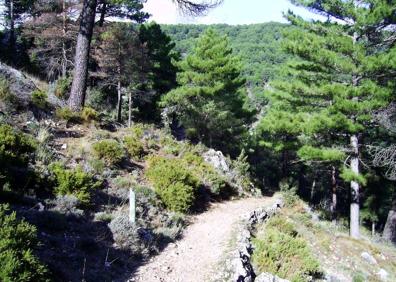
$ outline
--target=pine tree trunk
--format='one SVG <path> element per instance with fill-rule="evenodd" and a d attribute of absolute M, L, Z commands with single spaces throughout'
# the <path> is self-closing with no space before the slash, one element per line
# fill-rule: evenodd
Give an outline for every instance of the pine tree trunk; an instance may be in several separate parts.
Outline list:
<path fill-rule="evenodd" d="M 122 95 L 121 82 L 119 78 L 117 85 L 118 100 L 117 101 L 117 120 L 118 122 L 122 122 Z"/>
<path fill-rule="evenodd" d="M 360 237 L 359 224 L 359 208 L 360 210 L 359 203 L 359 184 L 355 181 L 351 181 L 351 193 L 350 216 L 350 236 L 356 239 Z M 359 174 L 359 148 L 358 139 L 357 135 L 351 135 L 351 142 L 352 154 L 350 163 L 351 169 L 355 174 Z"/>
<path fill-rule="evenodd" d="M 387 220 L 384 229 L 383 234 L 383 238 L 388 241 L 393 243 L 396 244 L 396 195 L 395 195 L 393 200 L 391 209 L 388 214 Z"/>
<path fill-rule="evenodd" d="M 133 92 L 129 91 L 128 98 L 128 127 L 131 127 L 132 123 L 132 93 Z"/>
<path fill-rule="evenodd" d="M 96 8 L 97 4 L 97 0 L 84 0 L 84 4 L 81 17 L 80 28 L 77 40 L 73 79 L 70 97 L 69 100 L 69 107 L 74 111 L 78 111 L 84 106 L 87 84 L 88 68 L 90 48 L 94 25 Z"/>
<path fill-rule="evenodd" d="M 314 199 L 315 192 L 316 188 L 316 174 L 315 177 L 311 186 L 310 198 L 310 202 L 313 203 Z"/>
<path fill-rule="evenodd" d="M 101 12 L 100 18 L 98 24 L 101 27 L 103 27 L 105 19 L 106 12 L 107 6 L 106 0 L 102 0 L 101 3 L 102 3 Z"/>
<path fill-rule="evenodd" d="M 332 222 L 335 224 L 337 219 L 337 193 L 336 195 L 337 189 L 337 184 L 336 173 L 336 169 L 333 165 L 332 168 L 332 172 L 331 176 L 332 182 L 331 180 L 332 186 L 332 200 L 330 209 L 331 211 Z"/>
<path fill-rule="evenodd" d="M 9 29 L 10 27 L 9 34 L 9 47 L 10 53 L 14 53 L 15 51 L 16 40 L 15 35 L 15 21 L 14 0 L 10 0 L 9 3 L 8 11 L 9 21 Z"/>
<path fill-rule="evenodd" d="M 64 0 L 62 1 L 63 15 L 63 30 L 62 49 L 62 77 L 65 78 L 66 78 L 67 74 L 67 54 L 65 40 L 66 42 L 67 24 L 67 17 L 66 12 L 67 14 L 66 7 L 66 1 Z"/>

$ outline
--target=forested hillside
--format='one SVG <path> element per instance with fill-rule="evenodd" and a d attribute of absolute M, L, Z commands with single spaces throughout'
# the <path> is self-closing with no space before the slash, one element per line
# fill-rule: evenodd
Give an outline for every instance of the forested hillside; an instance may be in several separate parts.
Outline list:
<path fill-rule="evenodd" d="M 280 66 L 291 56 L 284 52 L 281 46 L 281 41 L 284 31 L 293 27 L 285 24 L 275 23 L 262 23 L 264 24 L 240 25 L 234 26 L 222 24 L 210 25 L 191 25 L 187 24 L 179 25 L 161 25 L 162 29 L 170 36 L 175 44 L 175 49 L 183 55 L 185 55 L 192 51 L 194 47 L 194 43 L 203 31 L 209 28 L 212 28 L 222 34 L 227 35 L 235 54 L 239 55 L 242 59 L 243 63 L 243 74 L 247 81 L 247 86 L 256 96 L 260 96 L 268 82 L 281 75 L 280 70 Z"/>
<path fill-rule="evenodd" d="M 289 24 L 269 23 L 246 25 L 160 25 L 151 21 L 143 0 L 0 0 L 0 87 L 0 282 L 87 281 L 199 282 L 204 281 L 293 281 L 396 281 L 396 128 L 394 123 L 396 115 L 396 4 L 392 1 L 291 0 L 292 4 L 322 16 L 318 21 L 307 20 L 289 10 L 285 15 Z M 202 16 L 212 9 L 220 8 L 223 1 L 169 0 L 179 11 L 191 16 Z"/>

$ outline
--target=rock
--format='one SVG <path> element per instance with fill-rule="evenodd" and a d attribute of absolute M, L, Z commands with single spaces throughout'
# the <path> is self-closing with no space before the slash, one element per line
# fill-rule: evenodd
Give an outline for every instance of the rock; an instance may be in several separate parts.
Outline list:
<path fill-rule="evenodd" d="M 253 279 L 250 272 L 249 273 L 249 269 L 246 269 L 244 263 L 239 259 L 235 259 L 233 262 L 234 272 L 235 270 L 234 274 L 233 281 L 248 282 L 254 281 L 253 280 Z"/>
<path fill-rule="evenodd" d="M 63 144 L 61 147 L 62 150 L 66 150 L 67 148 L 67 144 Z"/>
<path fill-rule="evenodd" d="M 253 281 L 258 282 L 289 282 L 289 280 L 282 279 L 278 277 L 268 273 L 263 273 L 256 277 L 257 278 Z"/>
<path fill-rule="evenodd" d="M 326 274 L 325 277 L 324 281 L 331 282 L 340 282 L 341 280 L 336 277 L 336 276 L 328 274 Z"/>
<path fill-rule="evenodd" d="M 368 252 L 365 252 L 361 253 L 361 256 L 364 260 L 373 265 L 377 264 L 377 262 L 375 258 L 370 254 Z"/>
<path fill-rule="evenodd" d="M 15 94 L 19 99 L 22 102 L 26 105 L 30 101 L 30 97 L 32 92 L 37 89 L 37 88 L 33 81 L 26 76 L 21 72 L 15 69 L 4 64 L 0 63 L 0 76 L 4 77 L 9 83 L 11 92 Z"/>
<path fill-rule="evenodd" d="M 219 170 L 224 173 L 228 173 L 230 170 L 230 169 L 226 161 L 226 159 L 221 151 L 216 151 L 213 149 L 208 150 L 203 156 L 205 161 L 211 164 L 214 168 Z"/>
<path fill-rule="evenodd" d="M 387 281 L 389 275 L 387 271 L 381 268 L 377 273 L 377 274 L 381 281 Z"/>

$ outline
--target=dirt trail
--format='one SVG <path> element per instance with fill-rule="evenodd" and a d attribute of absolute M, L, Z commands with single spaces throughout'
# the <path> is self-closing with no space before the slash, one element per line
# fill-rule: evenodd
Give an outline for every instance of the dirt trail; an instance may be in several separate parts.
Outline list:
<path fill-rule="evenodd" d="M 233 235 L 233 228 L 236 222 L 240 220 L 240 216 L 261 207 L 268 206 L 272 203 L 272 198 L 264 198 L 251 198 L 221 203 L 215 204 L 206 212 L 194 217 L 191 224 L 186 230 L 182 239 L 177 242 L 168 246 L 164 251 L 139 268 L 134 276 L 130 281 L 149 282 L 197 282 L 210 281 L 215 267 L 220 263 L 224 255 L 227 250 L 227 246 Z"/>

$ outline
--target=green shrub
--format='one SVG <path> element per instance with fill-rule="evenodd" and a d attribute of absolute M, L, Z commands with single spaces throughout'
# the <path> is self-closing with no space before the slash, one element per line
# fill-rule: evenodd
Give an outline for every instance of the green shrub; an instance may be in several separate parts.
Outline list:
<path fill-rule="evenodd" d="M 105 170 L 105 166 L 106 166 L 104 161 L 99 159 L 91 159 L 88 161 L 91 168 L 91 171 L 96 174 L 103 174 L 104 170 Z"/>
<path fill-rule="evenodd" d="M 213 166 L 205 162 L 203 157 L 194 152 L 188 151 L 183 155 L 182 159 L 188 166 L 191 171 L 197 178 L 202 179 L 204 183 L 210 190 L 214 195 L 220 195 L 226 192 L 228 186 L 225 178 L 216 171 Z"/>
<path fill-rule="evenodd" d="M 29 156 L 36 150 L 36 145 L 32 138 L 25 134 L 17 132 L 10 125 L 0 125 L 0 191 L 5 183 L 11 184 L 11 188 L 19 186 L 18 184 L 22 185 L 25 180 L 24 173 L 28 169 Z"/>
<path fill-rule="evenodd" d="M 56 109 L 55 115 L 58 119 L 67 121 L 68 122 L 79 122 L 80 118 L 80 117 L 79 113 L 74 112 L 70 109 L 67 107 L 63 107 L 65 108 L 60 108 Z"/>
<path fill-rule="evenodd" d="M 141 139 L 143 137 L 145 129 L 145 126 L 142 124 L 136 124 L 131 128 L 130 129 L 131 131 L 133 136 L 139 139 Z"/>
<path fill-rule="evenodd" d="M 32 92 L 32 97 L 31 95 L 32 102 L 34 105 L 41 109 L 45 109 L 47 107 L 48 103 L 47 101 L 48 97 L 47 93 L 41 90 L 37 89 Z"/>
<path fill-rule="evenodd" d="M 65 77 L 67 78 L 61 78 L 57 81 L 55 91 L 55 95 L 59 98 L 63 99 L 67 99 L 69 91 L 70 91 L 71 83 L 72 82 L 70 77 Z"/>
<path fill-rule="evenodd" d="M 144 155 L 144 145 L 142 141 L 136 137 L 134 136 L 126 136 L 123 141 L 126 148 L 131 158 L 136 159 L 141 159 Z"/>
<path fill-rule="evenodd" d="M 5 78 L 1 77 L 0 77 L 0 101 L 1 101 L 7 105 L 11 104 L 11 105 L 16 103 L 17 101 L 17 100 L 16 96 L 12 94 L 8 81 Z"/>
<path fill-rule="evenodd" d="M 100 186 L 100 184 L 94 180 L 92 175 L 84 172 L 79 166 L 74 169 L 69 169 L 65 168 L 62 164 L 58 163 L 54 163 L 50 165 L 50 170 L 54 177 L 55 187 L 54 191 L 56 196 L 73 195 L 80 201 L 82 205 L 87 205 L 90 203 L 91 193 L 92 191 Z"/>
<path fill-rule="evenodd" d="M 148 162 L 148 168 L 146 172 L 146 175 L 153 185 L 155 190 L 168 209 L 178 212 L 187 212 L 193 204 L 195 199 L 195 193 L 200 184 L 199 180 L 190 171 L 180 160 L 161 157 L 151 157 Z"/>
<path fill-rule="evenodd" d="M 280 217 L 277 216 L 270 219 L 258 236 L 253 241 L 255 250 L 252 256 L 253 262 L 257 267 L 260 272 L 269 272 L 277 275 L 282 278 L 287 279 L 293 282 L 300 282 L 307 281 L 308 276 L 319 277 L 321 273 L 319 262 L 313 256 L 305 240 L 299 236 L 293 224 Z"/>
<path fill-rule="evenodd" d="M 99 115 L 97 111 L 92 108 L 88 107 L 84 107 L 80 115 L 82 120 L 85 122 L 89 123 L 93 121 L 97 121 L 99 117 Z"/>
<path fill-rule="evenodd" d="M 0 205 L 0 281 L 8 282 L 15 281 L 25 282 L 36 281 L 49 281 L 46 267 L 33 255 L 33 251 L 38 245 L 36 234 L 36 228 L 24 221 L 17 220 L 15 211 L 9 215 L 9 210 L 8 206 Z"/>
<path fill-rule="evenodd" d="M 136 176 L 132 175 L 128 175 L 124 176 L 117 176 L 114 180 L 113 182 L 117 189 L 128 189 L 136 187 L 138 184 L 137 179 L 136 181 Z"/>
<path fill-rule="evenodd" d="M 297 194 L 297 188 L 294 186 L 293 186 L 290 184 L 288 179 L 283 179 L 282 181 L 281 179 L 279 186 L 280 186 L 280 190 L 286 206 L 291 207 L 295 205 L 298 201 L 299 200 L 299 196 Z"/>
<path fill-rule="evenodd" d="M 111 139 L 105 139 L 94 143 L 92 147 L 94 156 L 98 159 L 102 159 L 103 160 L 109 165 L 113 165 L 119 163 L 120 163 L 124 156 L 125 155 L 124 150 L 120 144 L 115 140 Z"/>

